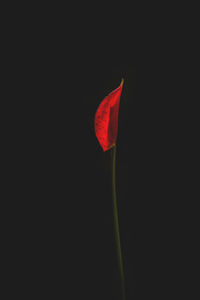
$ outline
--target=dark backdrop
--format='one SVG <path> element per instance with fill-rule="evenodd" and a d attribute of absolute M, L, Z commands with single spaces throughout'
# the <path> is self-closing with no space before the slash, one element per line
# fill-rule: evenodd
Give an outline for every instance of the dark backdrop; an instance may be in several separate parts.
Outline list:
<path fill-rule="evenodd" d="M 27 13 L 27 20 L 20 29 L 13 27 L 14 39 L 13 44 L 14 54 L 10 55 L 10 62 L 14 58 L 11 72 L 16 85 L 12 85 L 16 101 L 11 106 L 11 110 L 17 121 L 11 130 L 15 139 L 12 146 L 12 158 L 16 165 L 11 175 L 15 183 L 13 190 L 16 200 L 10 210 L 15 221 L 11 229 L 13 240 L 13 245 L 10 256 L 12 267 L 12 276 L 16 283 L 16 293 L 28 300 L 33 294 L 36 299 L 119 299 L 118 290 L 116 255 L 113 234 L 113 224 L 110 177 L 110 152 L 103 153 L 94 134 L 94 115 L 99 104 L 105 96 L 119 85 L 123 76 L 124 83 L 119 112 L 119 129 L 117 143 L 117 194 L 121 239 L 124 264 L 127 299 L 170 298 L 179 295 L 173 293 L 174 286 L 179 291 L 178 273 L 184 269 L 183 258 L 178 244 L 184 233 L 182 218 L 184 206 L 180 192 L 184 187 L 179 173 L 184 172 L 183 157 L 180 145 L 184 129 L 178 118 L 181 114 L 180 107 L 175 100 L 175 96 L 163 82 L 161 69 L 166 67 L 162 59 L 156 64 L 153 60 L 158 53 L 157 47 L 152 57 L 151 47 L 153 40 L 148 42 L 138 56 L 138 41 L 128 23 L 132 16 L 124 15 L 123 21 L 119 17 L 123 12 L 120 5 L 120 15 L 110 18 L 109 12 L 106 19 L 101 16 L 97 21 L 93 14 L 87 23 L 85 15 L 77 21 L 77 10 L 73 22 L 59 14 L 48 14 L 47 10 L 42 11 L 39 19 L 31 18 Z M 173 73 L 173 69 L 168 71 L 167 76 Z M 142 59 L 148 64 L 140 63 Z"/>

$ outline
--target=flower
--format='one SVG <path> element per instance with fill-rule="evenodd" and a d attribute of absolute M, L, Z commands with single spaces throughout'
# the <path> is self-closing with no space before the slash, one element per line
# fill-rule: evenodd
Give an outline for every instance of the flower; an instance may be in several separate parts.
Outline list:
<path fill-rule="evenodd" d="M 100 104 L 96 112 L 95 117 L 95 133 L 98 140 L 104 152 L 105 151 L 106 151 L 113 147 L 116 143 L 118 130 L 118 120 L 119 106 L 122 89 L 124 80 L 122 79 L 120 86 L 113 91 L 105 98 L 103 100 Z"/>

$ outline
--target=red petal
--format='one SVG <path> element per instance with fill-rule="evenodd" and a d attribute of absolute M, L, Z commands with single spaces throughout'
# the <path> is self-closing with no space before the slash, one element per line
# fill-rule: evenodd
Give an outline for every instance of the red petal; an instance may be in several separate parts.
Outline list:
<path fill-rule="evenodd" d="M 108 150 L 116 144 L 117 135 L 118 131 L 118 120 L 119 106 L 120 100 L 123 84 L 123 78 L 122 81 L 119 87 L 110 93 L 100 104 L 96 112 L 95 117 L 95 130 L 96 136 L 100 144 L 104 151 Z"/>

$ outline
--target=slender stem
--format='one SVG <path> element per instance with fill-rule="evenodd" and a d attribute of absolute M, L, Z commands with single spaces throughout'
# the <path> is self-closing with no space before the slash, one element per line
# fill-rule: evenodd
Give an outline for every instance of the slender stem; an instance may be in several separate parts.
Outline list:
<path fill-rule="evenodd" d="M 112 189 L 113 201 L 114 221 L 114 226 L 116 241 L 117 250 L 118 262 L 119 269 L 120 273 L 121 283 L 122 299 L 125 300 L 125 282 L 124 277 L 123 264 L 121 248 L 120 237 L 119 225 L 118 216 L 117 202 L 116 191 L 116 145 L 114 145 L 111 150 L 112 160 Z"/>

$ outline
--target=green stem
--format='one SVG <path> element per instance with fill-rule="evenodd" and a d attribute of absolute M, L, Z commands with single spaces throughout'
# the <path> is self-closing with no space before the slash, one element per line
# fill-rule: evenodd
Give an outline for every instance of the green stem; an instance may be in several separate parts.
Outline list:
<path fill-rule="evenodd" d="M 119 270 L 120 272 L 121 283 L 122 299 L 125 300 L 125 282 L 124 277 L 123 264 L 121 248 L 120 237 L 119 225 L 118 216 L 117 202 L 116 191 L 116 145 L 114 145 L 111 150 L 112 162 L 112 189 L 113 201 L 114 221 L 114 226 L 116 241 L 117 253 Z"/>

